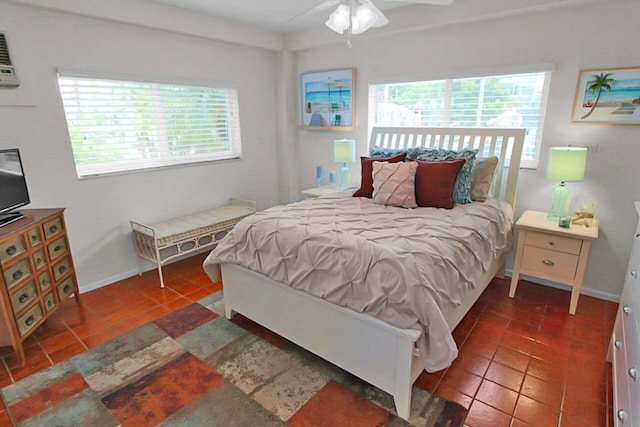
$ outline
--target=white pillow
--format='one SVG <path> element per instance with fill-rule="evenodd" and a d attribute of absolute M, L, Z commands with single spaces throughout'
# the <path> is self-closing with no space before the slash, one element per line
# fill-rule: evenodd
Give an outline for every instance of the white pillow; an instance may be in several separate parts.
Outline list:
<path fill-rule="evenodd" d="M 407 208 L 416 208 L 417 206 L 415 195 L 415 176 L 418 165 L 417 162 L 402 162 L 394 163 L 373 161 L 373 201 L 377 204 Z"/>
<path fill-rule="evenodd" d="M 474 201 L 485 201 L 489 195 L 498 163 L 498 157 L 495 156 L 491 157 L 477 157 L 473 174 L 471 190 L 471 199 Z"/>

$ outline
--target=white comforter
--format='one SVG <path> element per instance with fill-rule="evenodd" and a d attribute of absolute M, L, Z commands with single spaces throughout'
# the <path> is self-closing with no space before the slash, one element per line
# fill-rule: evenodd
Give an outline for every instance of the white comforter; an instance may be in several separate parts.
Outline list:
<path fill-rule="evenodd" d="M 218 280 L 220 263 L 233 263 L 260 273 L 272 279 L 356 311 L 367 313 L 397 327 L 424 331 L 417 345 L 426 370 L 432 372 L 448 367 L 457 355 L 457 348 L 443 315 L 458 306 L 467 291 L 477 283 L 496 257 L 511 249 L 511 213 L 508 205 L 493 198 L 485 202 L 457 206 L 451 210 L 428 208 L 406 209 L 376 205 L 368 198 L 355 198 L 344 192 L 268 209 L 241 220 L 204 261 L 205 270 L 212 280 Z"/>

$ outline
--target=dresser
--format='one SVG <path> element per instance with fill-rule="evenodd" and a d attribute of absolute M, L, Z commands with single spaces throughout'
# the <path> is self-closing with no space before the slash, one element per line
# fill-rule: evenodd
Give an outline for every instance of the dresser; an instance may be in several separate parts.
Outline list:
<path fill-rule="evenodd" d="M 558 221 L 548 220 L 546 212 L 527 210 L 521 216 L 515 224 L 519 232 L 509 296 L 514 297 L 517 288 L 519 277 L 522 274 L 571 286 L 571 297 L 569 309 L 569 314 L 575 314 L 589 258 L 591 243 L 598 238 L 599 224 L 597 220 L 593 220 L 589 227 L 581 225 L 571 224 L 570 228 L 563 228 L 558 225 Z"/>
<path fill-rule="evenodd" d="M 612 373 L 613 379 L 614 405 L 614 418 L 616 426 L 640 426 L 640 386 L 637 371 L 640 367 L 640 228 L 640 220 L 634 234 L 634 240 L 627 270 L 626 277 L 613 332 L 608 359 L 613 365 Z M 640 202 L 636 201 L 634 206 L 640 218 Z"/>
<path fill-rule="evenodd" d="M 0 324 L 0 346 L 12 346 L 17 356 L 20 366 L 24 366 L 25 360 L 23 343 L 49 316 L 55 312 L 61 303 L 73 295 L 78 296 L 77 283 L 64 220 L 63 209 L 34 209 L 21 211 L 26 217 L 0 228 L 0 309 L 2 313 Z"/>

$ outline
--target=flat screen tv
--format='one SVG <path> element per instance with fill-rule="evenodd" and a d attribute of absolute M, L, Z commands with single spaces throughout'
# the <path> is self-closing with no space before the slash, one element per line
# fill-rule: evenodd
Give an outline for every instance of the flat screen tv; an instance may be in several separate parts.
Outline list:
<path fill-rule="evenodd" d="M 25 177 L 20 156 L 18 149 L 5 149 L 0 151 L 0 226 L 2 226 L 22 218 L 24 215 L 15 210 L 30 203 L 28 191 Z"/>

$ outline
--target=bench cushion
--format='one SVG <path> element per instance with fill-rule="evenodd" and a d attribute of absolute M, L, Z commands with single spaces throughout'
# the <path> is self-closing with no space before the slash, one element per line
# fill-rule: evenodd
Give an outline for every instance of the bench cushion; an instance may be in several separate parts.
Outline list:
<path fill-rule="evenodd" d="M 243 217 L 253 213 L 253 211 L 236 205 L 227 205 L 165 221 L 160 222 L 150 225 L 155 231 L 159 246 L 165 246 L 186 239 L 199 236 L 206 233 L 224 229 L 234 225 Z"/>

